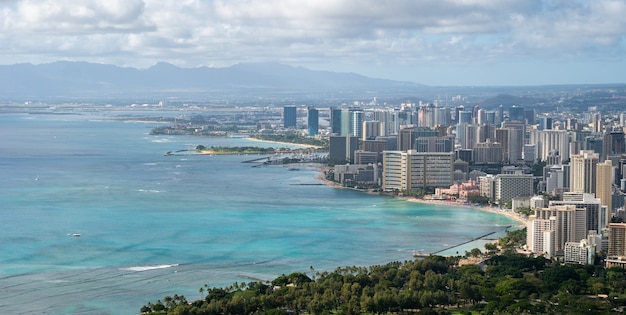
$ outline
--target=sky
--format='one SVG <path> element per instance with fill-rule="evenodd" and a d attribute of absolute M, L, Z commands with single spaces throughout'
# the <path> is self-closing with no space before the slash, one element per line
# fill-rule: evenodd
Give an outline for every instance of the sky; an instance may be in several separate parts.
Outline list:
<path fill-rule="evenodd" d="M 158 62 L 167 62 L 182 67 L 226 67 L 240 63 L 275 62 L 317 70 L 357 73 L 371 77 L 415 82 L 429 85 L 452 86 L 626 83 L 626 0 L 0 0 L 0 64 L 30 63 L 39 64 L 62 60 L 91 62 L 146 69 Z"/>

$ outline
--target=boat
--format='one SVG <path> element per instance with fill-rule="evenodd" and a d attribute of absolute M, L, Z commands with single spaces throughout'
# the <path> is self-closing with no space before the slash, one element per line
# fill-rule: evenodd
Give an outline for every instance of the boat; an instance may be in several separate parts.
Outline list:
<path fill-rule="evenodd" d="M 66 235 L 69 235 L 67 236 L 79 237 L 82 235 L 79 233 L 71 233 Z"/>

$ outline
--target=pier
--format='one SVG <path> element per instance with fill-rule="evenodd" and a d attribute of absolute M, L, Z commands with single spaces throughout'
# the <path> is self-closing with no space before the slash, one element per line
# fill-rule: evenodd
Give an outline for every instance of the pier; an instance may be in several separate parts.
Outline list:
<path fill-rule="evenodd" d="M 265 156 L 261 157 L 248 160 L 243 161 L 240 163 L 261 163 L 267 161 L 269 161 L 271 158 L 271 156 Z"/>
<path fill-rule="evenodd" d="M 485 239 L 489 236 L 494 234 L 501 230 L 498 230 L 491 232 L 458 244 L 450 246 L 444 248 L 431 253 L 427 253 L 415 252 L 413 254 L 414 257 L 426 257 L 432 255 L 436 255 L 440 253 L 451 249 L 457 247 L 473 242 L 478 240 Z M 504 227 L 504 230 L 508 229 L 512 226 L 511 225 L 507 225 L 509 226 Z M 496 240 L 494 239 L 488 239 L 491 240 Z"/>

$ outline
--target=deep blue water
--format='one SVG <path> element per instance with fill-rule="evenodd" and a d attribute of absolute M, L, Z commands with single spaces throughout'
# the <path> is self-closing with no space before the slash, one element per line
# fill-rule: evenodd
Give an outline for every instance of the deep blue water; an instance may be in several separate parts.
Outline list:
<path fill-rule="evenodd" d="M 241 162 L 256 156 L 164 156 L 165 152 L 191 148 L 197 145 L 244 145 L 273 146 L 243 139 L 222 139 L 179 136 L 152 136 L 148 134 L 156 123 L 114 121 L 103 115 L 49 115 L 2 114 L 0 120 L 0 314 L 137 314 L 142 305 L 168 295 L 183 294 L 192 300 L 200 297 L 197 289 L 204 285 L 223 286 L 251 278 L 272 279 L 279 275 L 297 271 L 311 274 L 311 265 L 317 271 L 332 270 L 339 266 L 368 265 L 411 259 L 413 249 L 432 252 L 502 228 L 515 223 L 504 217 L 471 209 L 426 205 L 319 185 L 317 178 L 319 172 L 312 167 L 293 172 L 282 166 L 257 167 Z M 81 237 L 67 236 L 79 232 Z"/>

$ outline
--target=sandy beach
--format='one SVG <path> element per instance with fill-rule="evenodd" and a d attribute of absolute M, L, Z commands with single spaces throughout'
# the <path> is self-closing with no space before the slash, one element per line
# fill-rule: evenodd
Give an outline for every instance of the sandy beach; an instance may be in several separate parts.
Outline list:
<path fill-rule="evenodd" d="M 409 202 L 439 205 L 451 207 L 461 207 L 470 208 L 495 214 L 502 215 L 519 222 L 519 227 L 525 227 L 528 219 L 511 210 L 485 206 L 477 206 L 465 203 L 461 203 L 445 200 L 438 200 L 418 198 L 408 197 L 396 197 Z M 328 180 L 324 178 L 325 171 L 331 169 L 331 167 L 319 167 L 320 175 L 316 178 L 325 182 L 325 184 L 331 187 L 335 188 L 346 189 L 338 183 Z M 364 191 L 362 192 L 369 193 L 368 191 Z"/>
<path fill-rule="evenodd" d="M 459 207 L 464 207 L 506 216 L 511 219 L 518 221 L 523 227 L 527 223 L 528 219 L 518 214 L 511 210 L 485 206 L 477 206 L 465 203 L 459 203 L 451 201 L 443 200 L 436 200 L 416 198 L 402 198 L 405 200 L 411 202 L 431 204 Z"/>
<path fill-rule="evenodd" d="M 259 139 L 251 137 L 247 137 L 246 140 L 258 142 L 271 143 L 282 144 L 291 146 L 295 146 L 303 148 L 310 148 L 317 149 L 322 148 L 319 146 L 304 144 L 299 144 L 287 142 L 283 142 L 266 140 Z"/>

